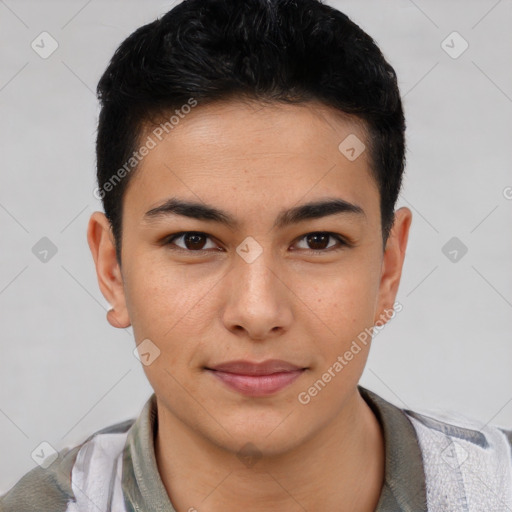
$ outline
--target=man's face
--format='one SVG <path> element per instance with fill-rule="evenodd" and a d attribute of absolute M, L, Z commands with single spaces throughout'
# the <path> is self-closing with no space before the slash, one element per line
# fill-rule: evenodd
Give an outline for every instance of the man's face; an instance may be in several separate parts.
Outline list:
<path fill-rule="evenodd" d="M 137 345 L 146 339 L 161 352 L 144 370 L 159 400 L 159 414 L 167 414 L 215 444 L 236 451 L 250 441 L 264 453 L 280 453 L 313 437 L 353 401 L 370 345 L 359 342 L 360 349 L 339 371 L 331 370 L 361 333 L 373 326 L 386 309 L 392 308 L 398 283 L 390 284 L 394 261 L 385 273 L 378 188 L 369 171 L 368 150 L 354 160 L 338 149 L 341 142 L 351 133 L 364 143 L 365 134 L 359 125 L 342 119 L 335 111 L 316 104 L 266 106 L 231 102 L 196 107 L 144 158 L 127 189 L 124 200 L 122 254 L 123 297 L 111 298 L 120 317 L 125 313 L 133 327 Z M 264 388 L 260 396 L 251 385 L 258 377 L 236 389 L 218 377 L 212 369 L 222 363 L 237 360 L 259 362 L 271 359 L 284 360 L 302 369 L 289 384 L 275 391 Z M 147 214 L 172 198 L 221 210 L 235 221 L 234 225 L 176 214 Z M 273 225 L 285 210 L 299 208 L 307 203 L 338 200 L 353 204 L 361 211 L 326 211 L 319 217 Z M 308 391 L 331 367 L 330 378 L 313 397 Z"/>

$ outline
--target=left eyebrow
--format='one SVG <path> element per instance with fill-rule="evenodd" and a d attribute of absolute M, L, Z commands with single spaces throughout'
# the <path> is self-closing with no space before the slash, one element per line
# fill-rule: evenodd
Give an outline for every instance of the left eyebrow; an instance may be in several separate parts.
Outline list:
<path fill-rule="evenodd" d="M 144 221 L 150 221 L 174 215 L 220 223 L 232 229 L 240 227 L 240 222 L 229 213 L 212 206 L 197 202 L 175 198 L 170 198 L 160 205 L 147 211 L 144 216 Z M 360 206 L 338 198 L 330 198 L 303 204 L 280 212 L 275 221 L 273 228 L 281 229 L 287 226 L 308 220 L 312 220 L 334 215 L 345 214 L 367 217 L 364 211 Z"/>

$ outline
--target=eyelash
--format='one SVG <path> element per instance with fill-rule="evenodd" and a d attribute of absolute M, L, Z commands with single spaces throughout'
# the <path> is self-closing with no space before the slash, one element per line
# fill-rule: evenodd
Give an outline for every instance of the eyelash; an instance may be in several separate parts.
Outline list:
<path fill-rule="evenodd" d="M 339 250 L 345 247 L 351 247 L 354 245 L 337 233 L 321 231 L 316 231 L 307 233 L 298 238 L 298 242 L 310 235 L 316 234 L 319 235 L 327 235 L 335 239 L 339 242 L 340 246 L 336 247 L 330 247 L 325 249 L 319 250 L 310 249 L 309 252 L 313 254 L 324 254 L 330 252 Z M 169 246 L 177 239 L 190 234 L 199 235 L 211 239 L 212 237 L 206 233 L 195 231 L 184 231 L 168 236 L 164 240 L 162 245 Z M 171 249 L 181 252 L 192 253 L 201 253 L 211 251 L 208 249 L 190 250 L 179 247 L 172 247 Z"/>

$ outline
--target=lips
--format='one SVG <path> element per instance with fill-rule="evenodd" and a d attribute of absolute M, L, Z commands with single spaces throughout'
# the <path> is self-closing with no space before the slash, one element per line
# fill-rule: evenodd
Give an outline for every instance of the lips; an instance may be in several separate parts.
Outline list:
<path fill-rule="evenodd" d="M 210 368 L 206 368 L 213 376 L 229 388 L 247 396 L 260 397 L 274 394 L 288 386 L 308 369 L 287 362 L 282 360 L 269 360 L 259 363 L 238 360 L 223 363 Z"/>
<path fill-rule="evenodd" d="M 240 360 L 227 362 L 216 365 L 207 369 L 228 373 L 232 373 L 242 375 L 254 375 L 258 376 L 284 372 L 290 372 L 304 369 L 304 368 L 287 362 L 283 360 L 274 359 L 268 360 L 259 363 Z"/>

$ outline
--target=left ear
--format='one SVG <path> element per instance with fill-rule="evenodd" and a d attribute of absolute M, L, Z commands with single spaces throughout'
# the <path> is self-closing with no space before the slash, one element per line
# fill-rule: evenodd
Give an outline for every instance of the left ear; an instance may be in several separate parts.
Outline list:
<path fill-rule="evenodd" d="M 386 310 L 392 311 L 400 281 L 406 250 L 410 226 L 412 219 L 412 213 L 410 209 L 406 207 L 402 207 L 395 212 L 394 223 L 389 235 L 383 257 L 382 265 L 381 278 L 379 288 L 379 295 L 374 323 L 378 320 L 380 324 L 384 324 L 389 320 L 391 313 L 385 314 Z"/>

